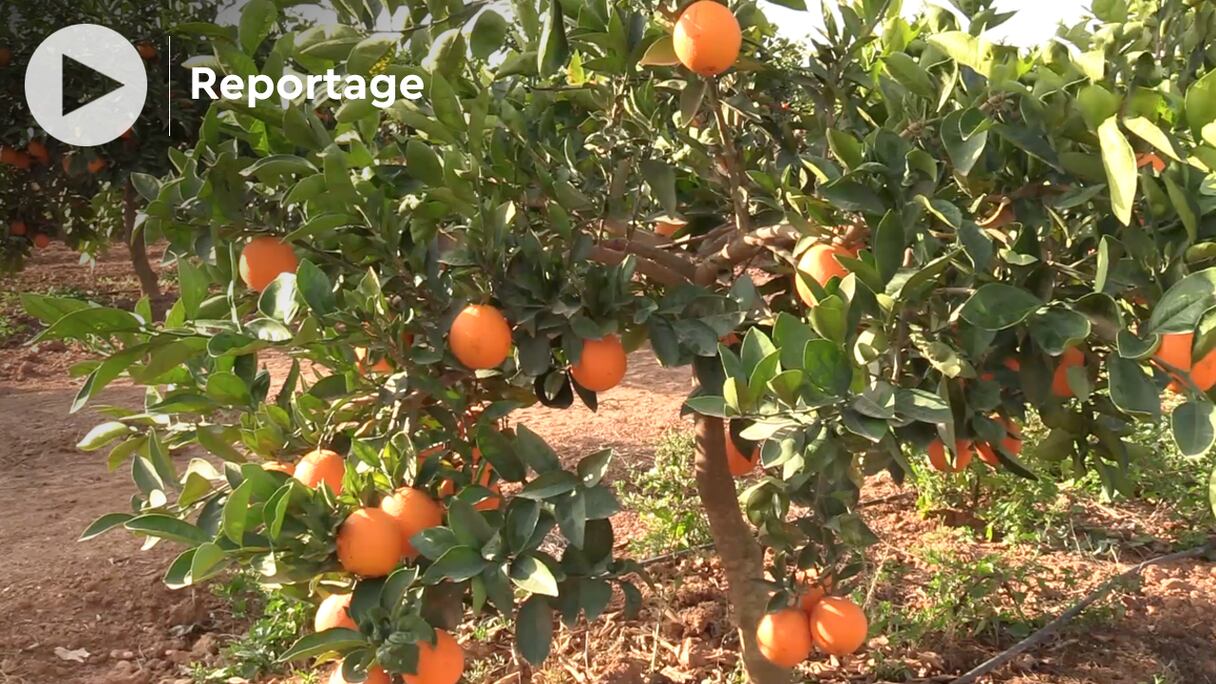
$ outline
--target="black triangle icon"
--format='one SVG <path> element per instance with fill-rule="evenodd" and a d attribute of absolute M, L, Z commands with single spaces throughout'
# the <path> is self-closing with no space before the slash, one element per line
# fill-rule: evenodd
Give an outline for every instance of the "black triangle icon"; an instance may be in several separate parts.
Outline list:
<path fill-rule="evenodd" d="M 62 53 L 62 109 L 61 116 L 65 116 L 74 111 L 126 85 Z"/>

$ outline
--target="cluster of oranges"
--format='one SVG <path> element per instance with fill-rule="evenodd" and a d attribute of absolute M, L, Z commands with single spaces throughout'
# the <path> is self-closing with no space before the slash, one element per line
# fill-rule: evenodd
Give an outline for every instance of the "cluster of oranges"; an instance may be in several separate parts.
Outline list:
<path fill-rule="evenodd" d="M 809 658 L 814 649 L 829 655 L 840 657 L 855 653 L 865 642 L 868 630 L 868 622 L 862 609 L 847 597 L 827 596 L 831 582 L 810 583 L 805 589 L 796 607 L 788 607 L 765 615 L 758 624 L 756 634 L 757 646 L 766 659 L 780 667 L 791 668 Z"/>
<path fill-rule="evenodd" d="M 24 149 L 19 149 L 9 146 L 0 146 L 0 163 L 6 164 L 22 170 L 28 170 L 36 166 L 49 166 L 51 158 L 50 152 L 44 143 L 39 140 L 31 140 Z M 106 168 L 107 164 L 105 159 L 95 155 L 85 164 L 90 174 L 97 174 Z M 64 173 L 68 175 L 73 175 L 73 153 L 66 153 L 61 158 L 61 163 Z"/>
<path fill-rule="evenodd" d="M 410 539 L 420 532 L 443 524 L 444 507 L 423 490 L 404 486 L 383 498 L 377 506 L 364 506 L 350 513 L 339 528 L 336 545 L 338 561 L 345 571 L 362 578 L 376 578 L 388 575 L 404 560 L 411 561 L 419 556 Z M 416 674 L 403 676 L 406 682 L 434 684 L 455 684 L 463 673 L 464 663 L 463 651 L 450 634 L 437 629 L 435 643 L 421 643 Z M 325 449 L 315 449 L 294 465 L 274 462 L 264 464 L 264 468 L 286 473 L 309 487 L 327 486 L 336 493 L 341 492 L 346 460 L 336 452 Z M 333 594 L 321 602 L 314 620 L 314 627 L 319 631 L 339 627 L 358 629 L 349 612 L 351 594 Z M 381 669 L 371 671 L 367 681 L 390 681 Z M 329 681 L 334 684 L 345 682 L 337 667 Z"/>
<path fill-rule="evenodd" d="M 9 235 L 13 237 L 29 238 L 34 246 L 42 250 L 51 244 L 51 238 L 47 235 L 43 233 L 35 233 L 31 236 L 29 231 L 29 227 L 24 221 L 17 219 L 9 223 Z"/>
<path fill-rule="evenodd" d="M 488 370 L 500 366 L 511 355 L 512 339 L 511 326 L 501 311 L 491 304 L 469 304 L 456 315 L 449 330 L 448 345 L 456 359 L 472 370 Z M 615 335 L 607 335 L 599 339 L 584 340 L 579 360 L 571 366 L 571 375 L 579 385 L 591 391 L 602 392 L 614 388 L 623 380 L 627 367 L 627 356 L 621 340 Z M 251 239 L 242 250 L 239 262 L 239 276 L 251 290 L 262 292 L 282 273 L 296 273 L 299 261 L 291 245 L 271 236 L 261 236 Z M 393 370 L 386 358 L 367 363 L 369 352 L 364 347 L 355 350 L 360 373 L 386 373 Z M 405 346 L 413 344 L 411 336 Z"/>

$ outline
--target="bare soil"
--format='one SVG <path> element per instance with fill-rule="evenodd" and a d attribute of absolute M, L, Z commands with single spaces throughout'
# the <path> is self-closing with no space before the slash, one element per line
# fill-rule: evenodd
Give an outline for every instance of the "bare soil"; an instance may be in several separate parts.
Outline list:
<path fill-rule="evenodd" d="M 0 433 L 7 439 L 0 466 L 0 664 L 0 683 L 173 684 L 189 682 L 189 662 L 211 656 L 228 636 L 242 629 L 208 589 L 168 591 L 159 578 L 176 551 L 165 544 L 142 552 L 139 540 L 116 532 L 87 543 L 75 543 L 80 532 L 100 514 L 126 509 L 132 486 L 124 473 L 108 473 L 100 456 L 78 452 L 73 445 L 99 418 L 88 410 L 71 417 L 66 411 L 79 383 L 67 371 L 84 356 L 67 344 L 24 345 L 37 325 L 17 312 L 14 292 L 70 292 L 128 307 L 137 299 L 137 286 L 121 253 L 115 252 L 90 269 L 65 249 L 53 247 L 39 254 L 24 272 L 7 280 L 0 310 Z M 638 619 L 625 620 L 619 598 L 601 621 L 558 630 L 552 656 L 541 669 L 526 669 L 512 653 L 510 627 L 493 627 L 478 640 L 462 634 L 478 682 L 641 682 L 706 683 L 736 681 L 737 639 L 729 627 L 722 575 L 710 556 L 691 554 L 648 567 L 656 582 Z M 1077 522 L 1129 541 L 1108 555 L 984 542 L 951 531 L 950 524 L 967 524 L 966 516 L 954 511 L 922 519 L 914 508 L 915 495 L 882 479 L 868 486 L 862 498 L 879 502 L 863 511 L 883 541 L 871 549 L 864 579 L 869 613 L 894 606 L 894 615 L 923 607 L 941 568 L 925 563 L 923 549 L 934 549 L 966 562 L 994 554 L 1028 571 L 990 599 L 1031 620 L 1048 620 L 1111 575 L 1144 558 L 1167 551 L 1170 528 L 1157 510 L 1134 504 L 1101 507 Z M 1030 652 L 989 680 L 1025 684 L 1216 683 L 1216 566 L 1199 560 L 1148 569 L 1141 583 L 1123 588 L 1041 649 Z M 648 353 L 634 354 L 625 386 L 604 395 L 598 414 L 579 406 L 566 411 L 533 408 L 514 417 L 545 436 L 569 461 L 608 445 L 618 452 L 610 477 L 621 485 L 650 465 L 654 446 L 663 430 L 682 425 L 678 410 L 689 385 L 686 371 L 660 369 Z M 877 635 L 864 652 L 841 661 L 821 659 L 799 671 L 805 682 L 946 681 L 1015 642 L 1009 635 L 938 634 L 905 644 Z M 117 383 L 101 401 L 128 405 L 139 401 L 138 391 Z M 620 543 L 636 532 L 637 521 L 624 513 L 616 523 Z"/>

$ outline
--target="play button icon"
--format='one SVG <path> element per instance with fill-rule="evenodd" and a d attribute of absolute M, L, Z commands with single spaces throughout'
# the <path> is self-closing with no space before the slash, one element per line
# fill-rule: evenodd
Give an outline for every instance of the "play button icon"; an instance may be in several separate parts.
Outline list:
<path fill-rule="evenodd" d="M 40 44 L 30 59 L 25 78 L 25 94 L 31 113 L 42 128 L 54 138 L 73 146 L 94 146 L 107 143 L 121 136 L 135 123 L 143 109 L 147 93 L 147 78 L 142 59 L 137 51 L 125 37 L 109 28 L 92 24 L 79 24 L 59 29 Z"/>

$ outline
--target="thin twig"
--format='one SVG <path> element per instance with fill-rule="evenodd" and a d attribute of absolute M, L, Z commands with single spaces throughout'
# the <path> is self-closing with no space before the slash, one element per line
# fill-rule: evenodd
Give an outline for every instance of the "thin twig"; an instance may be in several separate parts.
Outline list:
<path fill-rule="evenodd" d="M 712 549 L 714 543 L 708 542 L 662 554 L 642 560 L 639 564 L 644 567 L 671 560 L 700 551 Z"/>
<path fill-rule="evenodd" d="M 1201 556 L 1213 550 L 1212 542 L 1192 549 L 1173 553 L 1146 560 L 1114 576 L 1092 591 L 1062 614 L 1025 639 L 954 680 L 951 684 L 973 684 L 981 677 L 994 671 L 1013 660 L 1017 656 L 1039 645 L 1126 579 L 1137 574 L 1152 565 Z"/>

